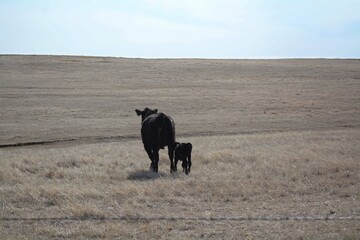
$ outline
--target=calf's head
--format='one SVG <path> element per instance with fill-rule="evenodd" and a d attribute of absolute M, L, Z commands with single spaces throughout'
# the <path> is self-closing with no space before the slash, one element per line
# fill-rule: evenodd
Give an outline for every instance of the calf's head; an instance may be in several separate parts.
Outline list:
<path fill-rule="evenodd" d="M 140 122 L 142 122 L 149 116 L 158 112 L 158 110 L 156 109 L 153 110 L 148 108 L 146 108 L 142 111 L 137 109 L 135 111 L 139 117 L 141 114 L 142 121 Z"/>

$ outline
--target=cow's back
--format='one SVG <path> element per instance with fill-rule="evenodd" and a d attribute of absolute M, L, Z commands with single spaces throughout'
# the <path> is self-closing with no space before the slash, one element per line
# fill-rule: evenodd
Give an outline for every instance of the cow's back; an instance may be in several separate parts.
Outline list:
<path fill-rule="evenodd" d="M 142 139 L 144 144 L 148 145 L 157 146 L 161 148 L 170 144 L 175 144 L 175 126 L 174 122 L 171 117 L 168 116 L 163 113 L 157 113 L 149 116 L 143 121 L 141 129 Z"/>

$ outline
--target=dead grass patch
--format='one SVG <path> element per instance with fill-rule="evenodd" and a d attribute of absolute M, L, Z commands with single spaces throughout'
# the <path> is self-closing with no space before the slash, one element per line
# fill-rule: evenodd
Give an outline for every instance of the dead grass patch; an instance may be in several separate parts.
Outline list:
<path fill-rule="evenodd" d="M 72 147 L 0 149 L 4 165 L 0 170 L 2 182 L 0 190 L 2 208 L 1 215 L 8 217 L 57 217 L 83 219 L 103 219 L 121 216 L 126 216 L 130 219 L 141 217 L 183 217 L 206 218 L 226 216 L 301 215 L 360 214 L 359 195 L 360 170 L 359 155 L 359 130 L 343 131 L 302 132 L 208 137 L 193 137 L 188 140 L 194 144 L 192 173 L 188 177 L 180 171 L 174 174 L 169 174 L 169 162 L 165 151 L 161 152 L 160 172 L 156 174 L 148 171 L 149 162 L 140 141 L 117 143 L 82 145 Z M 104 238 L 134 236 L 144 237 L 146 232 L 151 238 L 156 237 L 165 229 L 156 222 L 127 222 L 133 229 L 125 229 L 117 223 L 98 224 L 90 221 L 85 224 L 79 222 L 65 229 L 45 222 L 37 230 L 37 236 L 76 238 L 82 236 Z M 223 233 L 227 228 L 219 223 L 182 223 L 166 223 L 169 234 L 178 234 L 183 237 L 201 237 L 216 238 L 224 234 L 230 238 L 242 231 L 234 227 L 231 234 Z M 331 223 L 313 231 L 313 236 L 337 236 L 333 231 L 327 232 Z M 343 226 L 350 229 L 341 233 L 356 237 L 352 223 L 343 222 Z M 3 228 L 9 236 L 17 236 L 11 228 Z M 293 227 L 302 231 L 305 225 L 297 224 Z M 196 224 L 201 228 L 202 235 L 198 235 Z M 257 223 L 247 223 L 246 226 L 257 226 Z M 308 236 L 303 232 L 299 232 L 297 236 Z M 265 227 L 267 233 L 271 230 L 270 225 Z"/>

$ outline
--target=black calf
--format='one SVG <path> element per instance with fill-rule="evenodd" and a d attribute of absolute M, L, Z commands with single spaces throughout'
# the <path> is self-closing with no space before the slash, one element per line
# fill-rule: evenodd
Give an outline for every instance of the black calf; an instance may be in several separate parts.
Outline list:
<path fill-rule="evenodd" d="M 175 164 L 175 170 L 177 167 L 177 163 L 180 159 L 182 162 L 183 172 L 184 170 L 186 174 L 190 174 L 191 164 L 191 160 L 192 144 L 190 143 L 180 143 L 176 142 L 175 155 L 175 161 L 174 166 Z"/>

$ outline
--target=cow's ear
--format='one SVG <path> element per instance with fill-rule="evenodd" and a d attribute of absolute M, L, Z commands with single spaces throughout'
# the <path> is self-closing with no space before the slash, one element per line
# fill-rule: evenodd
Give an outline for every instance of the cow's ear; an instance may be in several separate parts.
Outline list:
<path fill-rule="evenodd" d="M 139 117 L 142 113 L 143 112 L 137 109 L 135 109 L 135 111 Z"/>
<path fill-rule="evenodd" d="M 158 109 L 154 109 L 153 112 L 153 113 L 157 113 L 158 111 Z"/>

